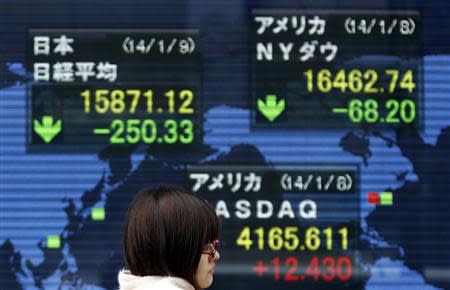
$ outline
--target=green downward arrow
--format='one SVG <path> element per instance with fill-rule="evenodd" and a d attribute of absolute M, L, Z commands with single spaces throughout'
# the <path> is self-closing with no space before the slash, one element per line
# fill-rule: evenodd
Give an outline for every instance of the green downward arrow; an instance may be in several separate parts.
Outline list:
<path fill-rule="evenodd" d="M 34 126 L 34 130 L 36 134 L 37 134 L 47 143 L 51 142 L 51 141 L 61 130 L 62 125 L 62 121 L 58 120 L 55 124 L 53 121 L 53 117 L 51 116 L 43 116 L 41 124 L 36 118 L 33 122 Z"/>
<path fill-rule="evenodd" d="M 258 108 L 262 115 L 263 115 L 271 122 L 272 122 L 284 111 L 285 107 L 285 103 L 284 99 L 281 99 L 278 103 L 276 95 L 266 95 L 266 99 L 265 103 L 262 99 L 258 99 Z"/>

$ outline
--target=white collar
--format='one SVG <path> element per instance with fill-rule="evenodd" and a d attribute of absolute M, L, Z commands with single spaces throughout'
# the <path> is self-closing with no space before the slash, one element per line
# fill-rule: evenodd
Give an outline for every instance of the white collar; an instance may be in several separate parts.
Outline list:
<path fill-rule="evenodd" d="M 136 276 L 130 273 L 130 271 L 126 269 L 122 269 L 118 274 L 119 289 L 122 290 L 195 290 L 193 286 L 188 282 L 182 278 L 166 276 Z"/>

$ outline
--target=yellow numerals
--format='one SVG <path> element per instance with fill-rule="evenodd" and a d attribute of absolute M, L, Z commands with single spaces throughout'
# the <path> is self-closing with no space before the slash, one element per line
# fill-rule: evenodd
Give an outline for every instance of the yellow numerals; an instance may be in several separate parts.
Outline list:
<path fill-rule="evenodd" d="M 361 70 L 355 69 L 348 71 L 341 69 L 338 72 L 334 73 L 328 69 L 323 69 L 316 71 L 310 69 L 304 72 L 306 79 L 306 87 L 308 92 L 313 92 L 317 91 L 323 93 L 328 93 L 333 90 L 338 90 L 344 93 L 348 92 L 353 93 L 394 93 L 396 90 L 401 89 L 413 93 L 416 86 L 413 76 L 412 70 L 407 70 L 404 72 L 394 69 L 386 69 L 384 72 L 383 79 L 379 81 L 379 75 L 377 71 L 371 69 L 363 71 Z"/>
<path fill-rule="evenodd" d="M 299 227 L 292 227 L 272 227 L 266 231 L 263 227 L 258 227 L 252 231 L 249 227 L 244 227 L 236 240 L 237 245 L 245 248 L 247 251 L 251 249 L 254 243 L 258 250 L 264 250 L 266 246 L 271 250 L 275 251 L 284 250 L 290 251 L 301 250 L 315 251 L 320 249 L 331 250 L 333 249 L 333 242 L 340 242 L 338 246 L 343 250 L 348 250 L 348 231 L 347 227 L 343 227 L 337 230 L 333 230 L 330 226 L 322 230 L 316 227 L 308 227 L 303 233 L 299 233 Z"/>
<path fill-rule="evenodd" d="M 153 90 L 144 90 L 131 89 L 125 90 L 117 89 L 115 90 L 99 89 L 94 91 L 86 90 L 80 94 L 83 100 L 83 110 L 86 114 L 91 113 L 92 108 L 97 114 L 104 114 L 111 111 L 114 114 L 131 113 L 135 113 L 138 108 L 142 108 L 147 113 L 161 113 L 165 112 L 183 114 L 193 114 L 194 110 L 191 106 L 194 99 L 194 95 L 192 91 L 187 89 L 178 91 L 173 90 L 169 90 L 164 93 L 166 99 L 164 102 L 160 100 L 161 106 L 155 108 L 154 95 Z"/>

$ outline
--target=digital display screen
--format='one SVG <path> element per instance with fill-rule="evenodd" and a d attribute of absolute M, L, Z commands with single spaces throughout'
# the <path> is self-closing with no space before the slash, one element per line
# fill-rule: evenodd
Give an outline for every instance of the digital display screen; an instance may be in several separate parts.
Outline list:
<path fill-rule="evenodd" d="M 450 5 L 444 1 L 384 1 L 367 4 L 360 1 L 178 1 L 61 1 L 0 0 L 0 134 L 1 138 L 0 239 L 0 290 L 83 289 L 97 290 L 118 289 L 117 272 L 125 266 L 122 241 L 124 222 L 130 201 L 140 189 L 167 183 L 185 188 L 211 203 L 221 221 L 220 255 L 211 289 L 282 289 L 421 290 L 450 289 L 450 117 Z"/>

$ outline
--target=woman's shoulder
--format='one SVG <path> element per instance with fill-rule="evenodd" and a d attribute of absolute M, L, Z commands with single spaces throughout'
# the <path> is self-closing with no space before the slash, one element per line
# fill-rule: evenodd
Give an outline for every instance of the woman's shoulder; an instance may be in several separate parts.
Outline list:
<path fill-rule="evenodd" d="M 188 282 L 182 278 L 165 276 L 138 276 L 132 275 L 127 269 L 123 269 L 118 273 L 119 290 L 194 290 L 194 287 Z"/>

